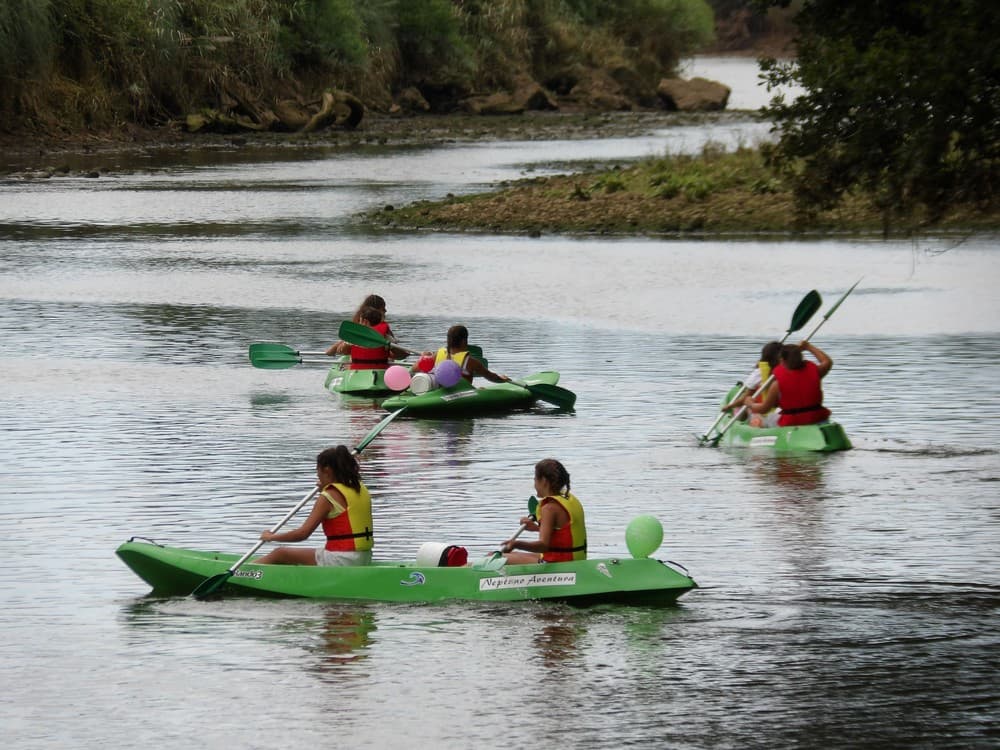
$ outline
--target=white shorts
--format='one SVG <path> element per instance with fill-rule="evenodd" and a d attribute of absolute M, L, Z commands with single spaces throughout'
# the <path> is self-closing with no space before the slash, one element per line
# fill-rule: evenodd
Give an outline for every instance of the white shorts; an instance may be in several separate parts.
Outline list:
<path fill-rule="evenodd" d="M 370 565 L 373 557 L 371 550 L 361 551 L 329 551 L 324 548 L 318 548 L 315 554 L 316 564 L 320 567 Z"/>

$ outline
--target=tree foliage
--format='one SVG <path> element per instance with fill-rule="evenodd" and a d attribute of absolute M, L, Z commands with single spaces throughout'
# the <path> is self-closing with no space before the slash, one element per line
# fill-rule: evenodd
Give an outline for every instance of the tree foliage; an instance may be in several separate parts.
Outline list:
<path fill-rule="evenodd" d="M 796 19 L 799 31 L 797 59 L 789 61 L 762 60 L 763 76 L 770 86 L 800 85 L 805 93 L 792 101 L 777 97 L 763 112 L 775 122 L 779 140 L 769 154 L 770 162 L 784 170 L 795 186 L 801 207 L 820 210 L 837 204 L 848 191 L 860 190 L 872 197 L 882 212 L 884 226 L 897 219 L 921 217 L 933 222 L 951 207 L 962 204 L 996 205 L 1000 187 L 1000 3 L 991 0 L 807 0 Z"/>

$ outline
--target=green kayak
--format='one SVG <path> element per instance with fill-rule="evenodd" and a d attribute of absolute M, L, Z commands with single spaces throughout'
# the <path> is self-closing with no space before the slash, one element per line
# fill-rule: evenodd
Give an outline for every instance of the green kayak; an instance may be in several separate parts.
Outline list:
<path fill-rule="evenodd" d="M 439 387 L 422 392 L 416 387 L 417 375 L 410 389 L 389 397 L 382 402 L 382 408 L 391 411 L 407 408 L 403 416 L 426 417 L 468 416 L 485 413 L 510 411 L 529 407 L 538 399 L 547 400 L 550 391 L 571 392 L 555 388 L 560 373 L 553 371 L 543 371 L 526 377 L 517 383 L 492 383 L 483 387 L 475 387 L 463 378 L 455 385 L 447 388 Z"/>
<path fill-rule="evenodd" d="M 367 566 L 326 567 L 283 565 L 255 565 L 249 562 L 236 570 L 219 591 L 223 594 L 280 597 L 297 597 L 390 602 L 494 601 L 551 600 L 590 603 L 669 604 L 697 585 L 689 576 L 670 565 L 649 557 L 620 557 L 534 565 L 491 566 L 486 562 L 458 567 L 441 567 L 409 561 L 379 561 Z M 236 561 L 239 555 L 175 548 L 133 539 L 120 545 L 116 552 L 129 568 L 153 588 L 151 594 L 159 596 L 187 596 L 210 577 L 225 573 Z"/>
<path fill-rule="evenodd" d="M 767 448 L 777 452 L 831 452 L 848 450 L 853 447 L 843 427 L 838 422 L 828 421 L 814 424 L 784 427 L 751 427 L 744 420 L 737 421 L 726 427 L 728 420 L 724 420 L 720 428 L 725 431 L 717 443 L 728 447 L 749 448 Z M 728 403 L 740 386 L 736 385 L 727 395 L 722 404 Z"/>

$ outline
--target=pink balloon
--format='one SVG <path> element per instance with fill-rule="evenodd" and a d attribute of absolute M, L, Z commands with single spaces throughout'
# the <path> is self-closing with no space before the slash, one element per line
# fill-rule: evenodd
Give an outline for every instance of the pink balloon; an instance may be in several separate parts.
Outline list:
<path fill-rule="evenodd" d="M 410 385 L 411 379 L 409 372 L 406 368 L 400 365 L 394 365 L 386 369 L 384 376 L 384 382 L 389 389 L 396 391 L 400 391 L 404 390 Z"/>
<path fill-rule="evenodd" d="M 436 380 L 439 386 L 447 388 L 453 386 L 458 383 L 461 378 L 461 367 L 453 360 L 449 359 L 440 363 L 435 369 Z"/>

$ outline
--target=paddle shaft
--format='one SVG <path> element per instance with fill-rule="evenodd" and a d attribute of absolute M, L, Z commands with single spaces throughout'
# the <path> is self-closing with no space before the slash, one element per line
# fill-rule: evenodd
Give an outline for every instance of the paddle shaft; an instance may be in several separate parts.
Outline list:
<path fill-rule="evenodd" d="M 804 343 L 809 341 L 813 337 L 860 282 L 860 278 L 852 287 L 848 289 L 836 303 L 824 314 L 823 318 L 817 325 L 802 341 Z M 744 404 L 733 416 L 731 420 L 726 424 L 712 440 L 713 445 L 717 445 L 719 441 L 727 430 L 747 411 L 748 407 Z M 772 373 L 765 382 L 753 393 L 753 398 L 756 398 L 765 392 L 774 380 L 774 374 Z"/>
<path fill-rule="evenodd" d="M 508 541 L 512 542 L 518 538 L 527 528 L 531 522 L 537 522 L 536 512 L 538 505 L 537 497 L 533 496 L 528 501 L 529 519 L 530 520 L 522 524 L 516 532 L 512 535 Z"/>

